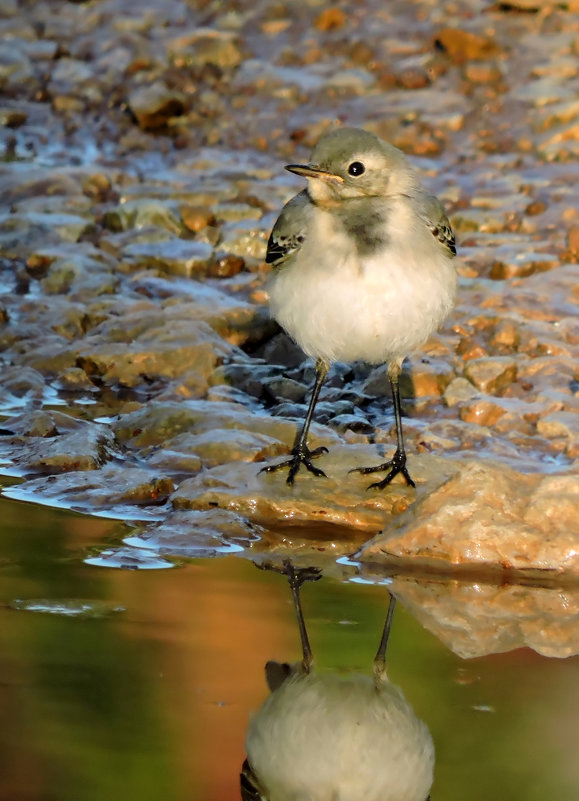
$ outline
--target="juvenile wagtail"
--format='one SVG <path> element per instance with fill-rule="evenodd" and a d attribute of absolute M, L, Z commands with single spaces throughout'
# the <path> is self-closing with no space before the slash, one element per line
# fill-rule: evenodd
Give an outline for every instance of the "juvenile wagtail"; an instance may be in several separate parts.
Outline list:
<path fill-rule="evenodd" d="M 288 467 L 287 484 L 292 484 L 301 464 L 318 477 L 327 475 L 311 461 L 328 450 L 323 447 L 310 450 L 307 445 L 308 432 L 322 384 L 332 362 L 360 360 L 372 364 L 386 363 L 392 392 L 398 445 L 392 458 L 381 465 L 355 469 L 363 473 L 387 471 L 385 478 L 370 487 L 385 488 L 399 472 L 409 485 L 415 486 L 407 470 L 401 418 L 399 378 L 404 357 L 422 346 L 430 335 L 440 327 L 454 304 L 457 281 L 453 260 L 456 250 L 452 229 L 439 200 L 425 190 L 406 156 L 398 149 L 365 130 L 345 127 L 329 132 L 318 141 L 308 165 L 288 165 L 286 169 L 308 180 L 307 188 L 292 198 L 284 207 L 269 237 L 266 261 L 274 266 L 268 287 L 271 314 L 303 351 L 316 362 L 316 379 L 306 418 L 293 446 L 290 460 L 263 468 L 267 473 Z"/>

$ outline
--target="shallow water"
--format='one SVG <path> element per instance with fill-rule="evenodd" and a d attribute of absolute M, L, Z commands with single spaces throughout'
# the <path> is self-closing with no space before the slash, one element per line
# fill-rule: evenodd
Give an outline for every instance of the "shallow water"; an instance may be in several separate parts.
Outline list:
<path fill-rule="evenodd" d="M 238 775 L 244 758 L 244 737 L 250 715 L 267 696 L 263 665 L 270 659 L 294 661 L 300 658 L 299 638 L 288 584 L 282 575 L 257 569 L 249 560 L 233 557 L 192 561 L 173 570 L 107 569 L 83 561 L 127 534 L 124 524 L 3 499 L 0 532 L 0 711 L 0 799 L 14 801 L 45 799 L 88 801 L 145 799 L 222 801 L 240 798 Z M 395 615 L 388 654 L 388 673 L 429 728 L 437 751 L 432 799 L 482 801 L 497 797 L 503 801 L 570 800 L 579 797 L 577 742 L 579 658 L 547 659 L 526 648 L 467 661 L 459 658 L 420 626 L 399 602 Z M 302 602 L 318 670 L 370 670 L 388 603 L 387 585 L 352 581 L 344 583 L 327 576 L 302 588 Z"/>

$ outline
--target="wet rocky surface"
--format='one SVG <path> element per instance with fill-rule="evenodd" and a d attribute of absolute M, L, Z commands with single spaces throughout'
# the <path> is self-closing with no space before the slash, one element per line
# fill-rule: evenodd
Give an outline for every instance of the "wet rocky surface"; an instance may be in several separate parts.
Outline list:
<path fill-rule="evenodd" d="M 577 577 L 579 541 L 579 209 L 576 190 L 579 173 L 579 10 L 575 4 L 392 2 L 387 6 L 271 3 L 162 2 L 36 3 L 12 0 L 0 9 L 0 198 L 0 391 L 2 472 L 23 480 L 5 491 L 9 496 L 134 521 L 135 528 L 123 550 L 181 557 L 282 550 L 357 555 L 363 563 L 412 564 L 453 569 L 468 566 Z M 267 316 L 265 248 L 269 231 L 282 204 L 301 184 L 282 170 L 285 163 L 307 160 L 310 148 L 326 129 L 341 122 L 373 130 L 410 154 L 425 182 L 444 202 L 457 235 L 461 293 L 447 326 L 405 363 L 402 385 L 409 467 L 418 489 L 397 482 L 381 493 L 366 489 L 369 479 L 347 470 L 384 460 L 393 450 L 394 430 L 386 371 L 361 364 L 334 365 L 320 399 L 311 444 L 330 448 L 319 461 L 327 480 L 300 473 L 290 489 L 281 473 L 258 474 L 261 467 L 286 455 L 306 406 L 314 368 Z"/>

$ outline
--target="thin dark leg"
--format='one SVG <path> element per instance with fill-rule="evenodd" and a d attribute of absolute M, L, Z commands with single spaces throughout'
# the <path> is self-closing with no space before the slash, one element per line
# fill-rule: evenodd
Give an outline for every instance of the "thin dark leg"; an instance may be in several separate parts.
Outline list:
<path fill-rule="evenodd" d="M 329 451 L 323 446 L 310 451 L 307 446 L 307 439 L 314 411 L 323 383 L 328 371 L 328 365 L 321 360 L 316 363 L 316 376 L 314 388 L 304 423 L 296 438 L 291 452 L 293 457 L 276 465 L 267 466 L 261 469 L 260 472 L 272 472 L 289 467 L 286 483 L 292 485 L 301 464 L 305 465 L 306 469 L 316 476 L 326 477 L 325 472 L 312 464 L 311 459 Z"/>
<path fill-rule="evenodd" d="M 395 597 L 390 592 L 390 601 L 386 619 L 382 634 L 381 640 L 374 660 L 374 674 L 376 678 L 381 678 L 385 675 L 386 665 L 386 651 L 391 628 L 392 621 L 396 603 Z"/>
<path fill-rule="evenodd" d="M 317 580 L 320 576 L 319 572 L 314 569 L 308 569 L 295 571 L 289 560 L 284 560 L 284 566 L 288 577 L 293 599 L 299 630 L 302 649 L 302 665 L 304 672 L 309 673 L 313 662 L 313 657 L 301 604 L 300 593 L 300 588 L 304 581 L 311 580 Z"/>
<path fill-rule="evenodd" d="M 302 649 L 302 665 L 305 672 L 309 673 L 313 662 L 313 658 L 301 605 L 300 594 L 300 587 L 307 581 L 316 581 L 320 579 L 322 575 L 320 569 L 316 567 L 294 568 L 290 559 L 283 559 L 283 567 L 280 568 L 269 562 L 255 565 L 260 569 L 269 570 L 280 573 L 286 576 L 291 589 L 299 630 Z"/>
<path fill-rule="evenodd" d="M 397 448 L 391 460 L 375 466 L 362 468 L 355 468 L 349 472 L 359 472 L 365 474 L 387 470 L 389 471 L 385 478 L 381 481 L 370 484 L 368 489 L 374 488 L 382 489 L 391 483 L 392 479 L 400 473 L 404 476 L 406 483 L 410 486 L 415 487 L 415 483 L 410 476 L 406 468 L 406 456 L 403 437 L 399 383 L 400 365 L 393 365 L 389 370 L 389 377 L 393 399 L 397 439 Z"/>

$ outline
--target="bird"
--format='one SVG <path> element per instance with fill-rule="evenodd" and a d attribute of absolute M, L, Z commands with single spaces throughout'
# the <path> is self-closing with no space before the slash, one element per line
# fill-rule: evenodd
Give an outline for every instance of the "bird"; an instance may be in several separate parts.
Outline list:
<path fill-rule="evenodd" d="M 434 747 L 428 727 L 419 719 L 399 688 L 390 682 L 386 674 L 386 650 L 396 599 L 391 595 L 380 644 L 374 660 L 373 675 L 360 672 L 336 672 L 314 669 L 313 658 L 299 597 L 299 587 L 305 581 L 319 578 L 314 568 L 295 569 L 289 560 L 284 560 L 284 570 L 291 586 L 302 646 L 302 661 L 292 664 L 269 661 L 265 668 L 270 694 L 252 717 L 246 735 L 246 756 L 240 776 L 241 793 L 243 801 L 367 801 L 429 801 L 434 769 Z"/>
<path fill-rule="evenodd" d="M 324 447 L 308 449 L 308 433 L 322 386 L 332 362 L 362 361 L 374 365 L 386 363 L 393 401 L 397 440 L 393 458 L 376 466 L 356 468 L 349 472 L 373 473 L 385 470 L 386 476 L 368 487 L 383 489 L 400 473 L 410 487 L 416 486 L 407 469 L 402 425 L 399 380 L 404 358 L 421 347 L 446 319 L 454 305 L 457 288 L 457 275 L 453 260 L 456 254 L 455 236 L 440 201 L 424 188 L 415 169 L 404 152 L 362 128 L 341 127 L 324 134 L 313 148 L 309 164 L 289 164 L 285 169 L 307 180 L 307 187 L 286 202 L 270 233 L 265 261 L 273 267 L 267 285 L 270 314 L 316 365 L 316 377 L 305 420 L 296 437 L 289 460 L 262 468 L 261 472 L 271 473 L 288 467 L 287 484 L 292 485 L 301 465 L 319 478 L 327 474 L 311 461 L 328 450 Z"/>

